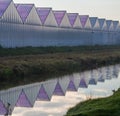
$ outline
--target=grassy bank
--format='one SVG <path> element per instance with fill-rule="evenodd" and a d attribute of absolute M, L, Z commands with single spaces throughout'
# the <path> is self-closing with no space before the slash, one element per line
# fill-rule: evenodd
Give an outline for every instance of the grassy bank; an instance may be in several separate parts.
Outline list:
<path fill-rule="evenodd" d="M 33 47 L 20 48 L 10 49 L 0 48 L 0 89 L 4 89 L 15 86 L 25 84 L 41 81 L 43 81 L 47 79 L 52 78 L 66 74 L 69 74 L 73 72 L 78 72 L 95 68 L 102 66 L 120 63 L 120 46 L 92 46 L 94 47 L 88 46 L 89 47 L 82 46 L 79 46 L 75 47 L 47 47 L 31 48 Z"/>
<path fill-rule="evenodd" d="M 120 89 L 111 96 L 106 98 L 102 98 L 98 99 L 90 100 L 80 103 L 73 108 L 72 108 L 68 111 L 66 116 L 119 116 L 120 114 Z"/>
<path fill-rule="evenodd" d="M 41 54 L 56 53 L 64 53 L 68 52 L 66 53 L 75 52 L 79 53 L 82 52 L 88 52 L 101 51 L 101 50 L 103 51 L 104 50 L 113 52 L 112 51 L 120 50 L 120 46 L 119 45 L 117 46 L 76 46 L 70 47 L 66 46 L 60 47 L 31 47 L 15 48 L 5 48 L 7 49 L 0 47 L 0 57 L 8 56 L 12 56 L 25 55 L 34 55 Z"/>

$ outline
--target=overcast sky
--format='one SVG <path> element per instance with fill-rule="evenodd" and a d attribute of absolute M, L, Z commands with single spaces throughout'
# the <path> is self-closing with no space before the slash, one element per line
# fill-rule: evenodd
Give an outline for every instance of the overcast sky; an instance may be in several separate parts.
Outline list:
<path fill-rule="evenodd" d="M 80 14 L 89 14 L 90 16 L 94 16 L 96 17 L 109 19 L 116 20 L 120 20 L 120 0 L 12 0 L 16 3 L 33 3 L 37 6 L 44 7 L 52 7 L 54 11 L 55 10 L 67 10 L 67 12 L 73 12 L 77 13 L 76 12 Z"/>

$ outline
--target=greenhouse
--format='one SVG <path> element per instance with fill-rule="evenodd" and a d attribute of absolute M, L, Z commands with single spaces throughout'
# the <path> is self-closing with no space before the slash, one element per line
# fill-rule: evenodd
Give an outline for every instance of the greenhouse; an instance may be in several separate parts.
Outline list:
<path fill-rule="evenodd" d="M 0 46 L 6 48 L 25 47 L 30 46 L 34 47 L 45 46 L 68 46 L 89 45 L 113 45 L 120 44 L 120 25 L 119 21 L 108 20 L 104 19 L 100 19 L 96 17 L 91 17 L 88 15 L 81 15 L 77 13 L 67 13 L 67 11 L 63 10 L 53 10 L 52 8 L 46 7 L 37 7 L 33 4 L 17 4 L 15 3 L 11 0 L 0 0 Z"/>

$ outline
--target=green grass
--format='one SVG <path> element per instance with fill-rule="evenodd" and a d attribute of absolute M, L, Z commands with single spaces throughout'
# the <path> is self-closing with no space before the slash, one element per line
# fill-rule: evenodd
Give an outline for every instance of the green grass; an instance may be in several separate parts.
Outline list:
<path fill-rule="evenodd" d="M 69 109 L 69 110 L 66 115 L 67 116 L 120 116 L 120 89 L 111 96 L 106 98 L 102 98 L 91 100 L 90 100 L 83 102 L 80 103 L 73 108 Z"/>
<path fill-rule="evenodd" d="M 30 83 L 43 81 L 48 79 L 53 78 L 67 74 L 70 74 L 74 72 L 78 72 L 91 69 L 96 68 L 103 66 L 120 63 L 120 46 L 78 46 L 74 47 L 43 47 L 33 48 L 31 47 L 10 49 L 6 48 L 0 48 L 0 89 L 6 89 L 15 86 L 22 85 Z"/>
<path fill-rule="evenodd" d="M 92 50 L 97 51 L 106 50 L 110 51 L 110 50 L 114 51 L 112 50 L 120 49 L 120 47 L 118 46 L 74 46 L 72 47 L 64 46 L 62 47 L 31 47 L 15 48 L 4 48 L 0 47 L 0 57 L 9 56 L 25 55 L 32 55 L 41 54 L 56 53 L 76 52 L 87 52 L 85 51 L 89 52 L 88 51 L 92 52 Z"/>

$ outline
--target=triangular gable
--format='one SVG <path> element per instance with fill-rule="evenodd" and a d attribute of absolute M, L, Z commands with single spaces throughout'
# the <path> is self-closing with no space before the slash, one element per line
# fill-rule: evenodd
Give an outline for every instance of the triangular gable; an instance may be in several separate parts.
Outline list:
<path fill-rule="evenodd" d="M 50 12 L 47 17 L 44 23 L 45 26 L 53 26 L 51 27 L 55 26 L 53 27 L 58 27 L 58 24 L 57 23 L 53 12 L 51 8 Z"/>
<path fill-rule="evenodd" d="M 90 78 L 89 83 L 89 84 L 94 85 L 98 84 L 97 83 L 95 79 L 94 78 Z"/>
<path fill-rule="evenodd" d="M 113 27 L 114 31 L 117 31 L 118 30 L 119 22 L 120 21 L 113 21 Z"/>
<path fill-rule="evenodd" d="M 75 84 L 76 91 L 79 87 L 80 81 L 81 78 L 80 73 L 76 73 L 78 74 L 73 74 L 74 86 Z M 71 79 L 70 78 L 70 80 L 71 80 Z"/>
<path fill-rule="evenodd" d="M 41 87 L 37 96 L 37 100 L 48 101 L 51 99 L 49 98 L 46 91 L 45 90 L 44 86 L 42 84 Z"/>
<path fill-rule="evenodd" d="M 94 27 L 96 23 L 97 18 L 95 17 L 91 17 L 89 18 L 91 23 L 92 28 L 94 28 Z"/>
<path fill-rule="evenodd" d="M 113 21 L 111 21 L 110 31 L 114 31 L 114 28 Z"/>
<path fill-rule="evenodd" d="M 25 20 L 26 22 L 27 17 L 29 14 L 34 5 L 35 4 L 20 4 L 17 6 L 17 10 L 24 24 Z"/>
<path fill-rule="evenodd" d="M 101 31 L 103 29 L 105 21 L 105 19 L 98 19 Z"/>
<path fill-rule="evenodd" d="M 12 23 L 10 22 L 15 23 L 22 23 L 22 21 L 19 15 L 17 10 L 13 1 L 12 0 L 4 13 L 1 18 L 1 22 L 5 22 Z"/>
<path fill-rule="evenodd" d="M 72 27 L 73 27 L 74 24 L 78 15 L 78 13 L 67 13 L 69 21 Z"/>
<path fill-rule="evenodd" d="M 111 30 L 113 27 L 112 20 L 106 20 L 107 28 L 107 30 Z"/>
<path fill-rule="evenodd" d="M 32 106 L 29 100 L 24 91 L 25 90 L 22 90 L 17 101 L 16 106 L 19 107 L 31 107 Z"/>
<path fill-rule="evenodd" d="M 106 21 L 105 19 L 98 19 L 99 21 L 100 29 L 103 30 L 107 30 L 107 26 Z"/>
<path fill-rule="evenodd" d="M 12 88 L 2 92 L 1 94 L 0 92 L 0 100 L 2 101 L 6 108 L 8 108 L 9 105 L 9 109 L 8 114 L 11 114 L 13 111 L 17 101 L 21 92 L 21 89 L 20 89 L 16 87 L 17 88 Z"/>
<path fill-rule="evenodd" d="M 34 105 L 34 104 L 37 98 L 37 96 L 39 92 L 41 85 L 40 83 L 34 83 L 36 84 L 32 84 L 24 86 L 24 88 L 23 88 L 26 95 L 30 102 L 33 107 Z"/>
<path fill-rule="evenodd" d="M 89 15 L 79 15 L 80 17 L 80 21 L 82 25 L 83 29 L 84 28 L 86 24 L 89 17 Z"/>
<path fill-rule="evenodd" d="M 44 24 L 50 12 L 51 8 L 37 8 L 37 12 L 42 23 L 43 24 Z"/>
<path fill-rule="evenodd" d="M 64 76 L 64 77 L 58 79 L 60 80 L 58 80 L 61 87 L 64 93 L 64 96 L 67 90 L 67 86 L 68 88 L 69 82 L 70 80 L 68 76 Z"/>
<path fill-rule="evenodd" d="M 97 17 L 91 17 L 89 18 L 90 20 L 90 24 L 91 22 L 92 29 L 100 29 L 100 27 L 99 22 Z"/>
<path fill-rule="evenodd" d="M 53 11 L 56 21 L 58 25 L 59 27 L 65 15 L 66 11 Z"/>
<path fill-rule="evenodd" d="M 7 112 L 7 108 L 6 110 L 5 106 L 1 100 L 0 101 L 0 115 L 5 115 Z"/>
<path fill-rule="evenodd" d="M 2 17 L 4 13 L 12 1 L 13 0 L 0 0 L 0 17 Z"/>
<path fill-rule="evenodd" d="M 67 90 L 70 91 L 77 91 L 77 90 L 74 84 L 73 80 L 70 80 Z"/>
<path fill-rule="evenodd" d="M 65 96 L 64 95 L 64 93 L 58 81 L 57 83 L 54 90 L 53 95 Z"/>
<path fill-rule="evenodd" d="M 44 88 L 50 100 L 51 100 L 52 96 L 56 86 L 57 82 L 57 80 L 55 78 L 54 80 L 50 80 L 45 82 L 46 83 L 43 83 Z"/>
<path fill-rule="evenodd" d="M 85 79 L 82 78 L 80 81 L 79 87 L 82 88 L 87 88 L 88 86 L 85 80 Z"/>
<path fill-rule="evenodd" d="M 42 25 L 42 23 L 39 17 L 36 9 L 35 6 L 33 6 L 28 16 L 27 17 L 26 21 L 24 22 L 27 24 L 40 25 Z"/>

